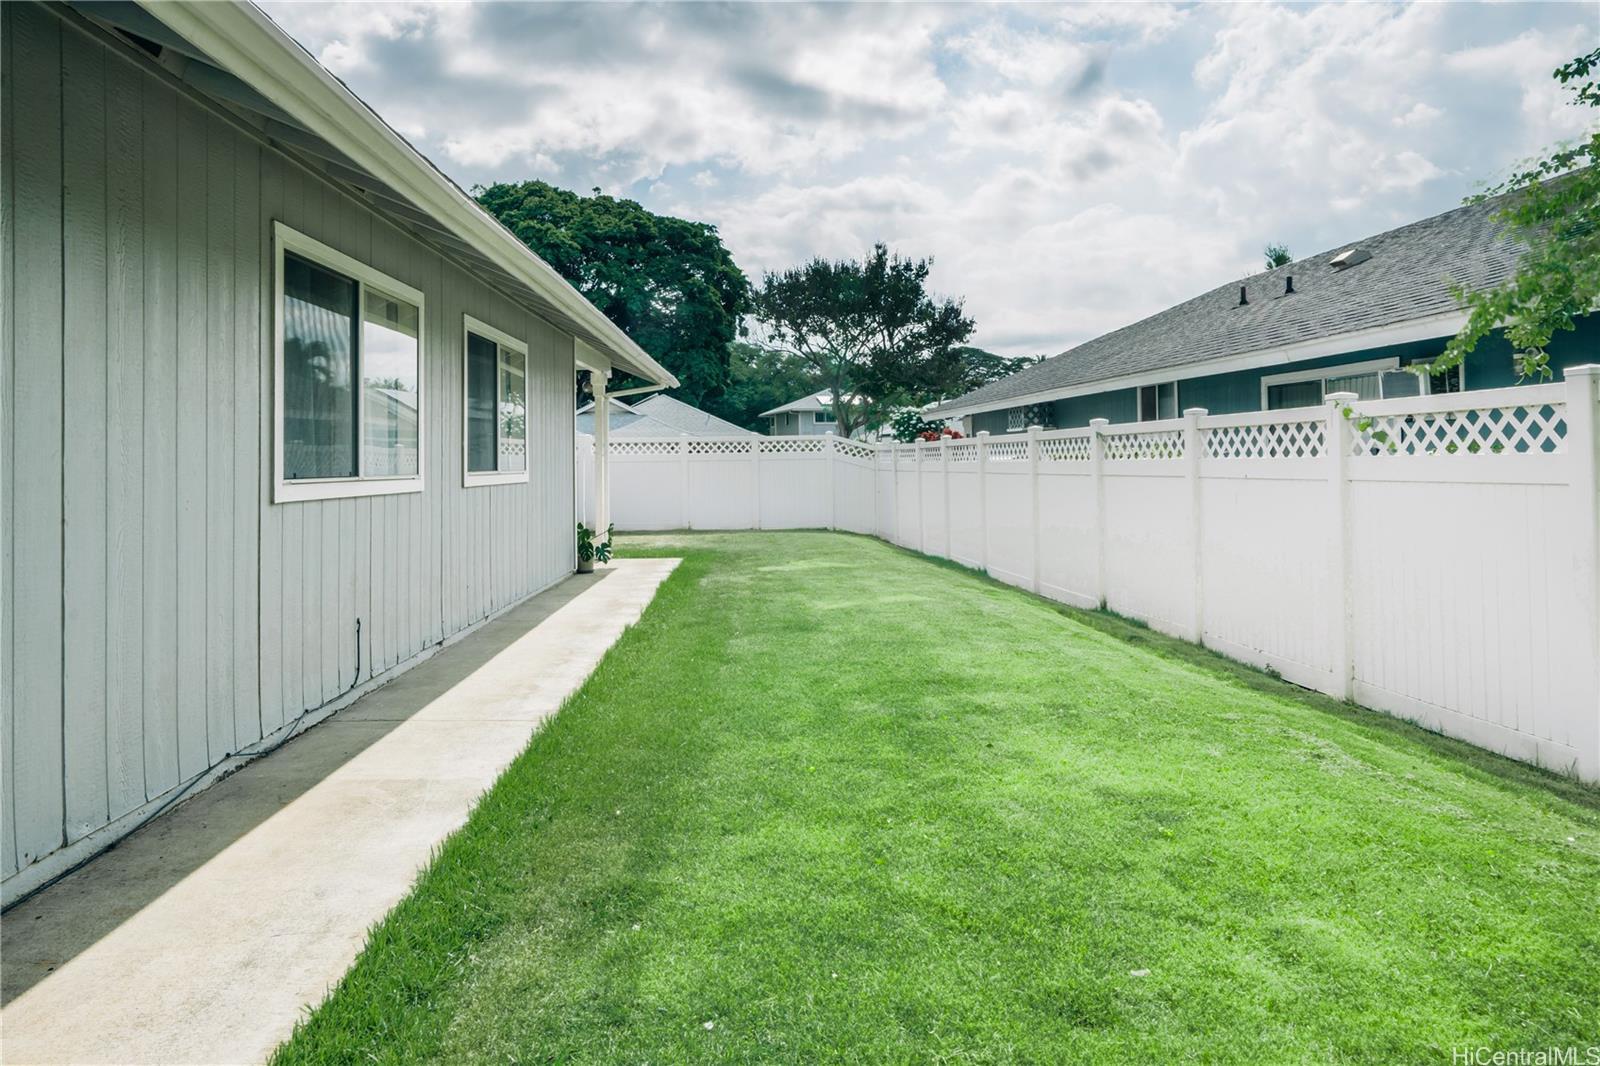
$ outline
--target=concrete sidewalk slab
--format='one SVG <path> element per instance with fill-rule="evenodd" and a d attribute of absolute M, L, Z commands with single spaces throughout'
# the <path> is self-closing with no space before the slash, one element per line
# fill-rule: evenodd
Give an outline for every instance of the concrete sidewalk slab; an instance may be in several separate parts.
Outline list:
<path fill-rule="evenodd" d="M 575 577 L 498 617 L 328 720 L 159 818 L 89 865 L 15 908 L 0 920 L 4 1008 L 0 1012 L 0 1059 L 7 1063 L 247 1063 L 262 1061 L 349 967 L 372 925 L 402 898 L 440 840 L 463 823 L 473 803 L 644 609 L 677 560 L 625 560 L 592 576 Z"/>

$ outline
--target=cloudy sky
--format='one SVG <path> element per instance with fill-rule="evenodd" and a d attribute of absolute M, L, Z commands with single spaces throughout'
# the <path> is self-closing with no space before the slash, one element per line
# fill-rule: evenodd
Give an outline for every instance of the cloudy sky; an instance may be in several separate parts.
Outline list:
<path fill-rule="evenodd" d="M 1549 71 L 1600 41 L 1595 4 L 1262 6 L 1034 6 L 403 4 L 266 3 L 270 14 L 462 185 L 532 178 L 635 198 L 652 210 L 712 222 L 751 278 L 813 256 L 857 256 L 878 239 L 909 255 L 934 257 L 937 290 L 966 300 L 982 345 L 1006 354 L 1055 352 L 1256 269 L 1268 241 L 1304 256 L 1445 209 L 1548 143 L 1580 133 L 1583 114 L 1566 104 Z"/>

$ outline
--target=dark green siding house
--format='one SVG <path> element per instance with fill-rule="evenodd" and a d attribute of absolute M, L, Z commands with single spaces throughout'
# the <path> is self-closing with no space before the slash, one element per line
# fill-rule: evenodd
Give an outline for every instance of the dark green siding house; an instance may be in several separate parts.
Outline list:
<path fill-rule="evenodd" d="M 1453 210 L 1225 285 L 946 403 L 933 414 L 964 419 L 970 432 L 1020 432 L 1032 423 L 1051 428 L 1079 427 L 1098 417 L 1123 422 L 1171 418 L 1195 406 L 1216 414 L 1317 405 L 1328 392 L 1349 391 L 1369 399 L 1518 385 L 1511 347 L 1500 335 L 1484 339 L 1463 366 L 1438 376 L 1420 376 L 1407 368 L 1430 363 L 1466 318 L 1451 290 L 1456 283 L 1470 290 L 1492 286 L 1511 275 L 1519 249 L 1493 218 L 1500 204 L 1490 201 Z M 1600 350 L 1600 315 L 1580 319 L 1576 330 L 1556 335 L 1548 349 L 1557 381 L 1566 367 L 1594 362 Z"/>

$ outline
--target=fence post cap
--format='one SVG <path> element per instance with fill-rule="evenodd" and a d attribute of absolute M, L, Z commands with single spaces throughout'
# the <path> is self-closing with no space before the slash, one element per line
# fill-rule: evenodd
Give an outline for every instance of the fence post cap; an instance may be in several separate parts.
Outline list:
<path fill-rule="evenodd" d="M 1583 364 L 1583 365 L 1567 367 L 1564 371 L 1565 378 L 1581 377 L 1585 378 L 1600 377 L 1600 364 Z"/>
<path fill-rule="evenodd" d="M 1209 414 L 1208 408 L 1200 407 L 1186 408 L 1183 412 L 1184 417 L 1193 419 L 1205 416 Z"/>
<path fill-rule="evenodd" d="M 1090 427 L 1102 427 L 1110 424 L 1110 420 L 1106 418 L 1092 418 L 1089 422 Z"/>
<path fill-rule="evenodd" d="M 1036 437 L 1042 432 L 1042 427 L 1036 424 L 1026 426 L 1026 432 L 1029 436 Z"/>
<path fill-rule="evenodd" d="M 1325 401 L 1330 404 L 1345 405 L 1358 401 L 1360 397 L 1358 393 L 1345 391 L 1329 393 L 1325 397 Z"/>
<path fill-rule="evenodd" d="M 977 432 L 976 437 L 981 438 L 986 438 L 990 436 L 990 431 L 986 430 L 981 430 Z"/>

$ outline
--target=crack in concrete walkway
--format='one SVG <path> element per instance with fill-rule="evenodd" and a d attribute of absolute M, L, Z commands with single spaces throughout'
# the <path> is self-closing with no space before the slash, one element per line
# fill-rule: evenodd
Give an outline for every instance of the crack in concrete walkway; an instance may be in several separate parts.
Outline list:
<path fill-rule="evenodd" d="M 371 927 L 402 898 L 441 840 L 464 822 L 473 804 L 642 612 L 677 560 L 624 560 L 592 576 L 573 577 L 503 614 L 312 729 L 177 807 L 90 864 L 18 906 L 0 921 L 4 1009 L 0 1013 L 0 1059 L 7 1063 L 249 1063 L 262 1061 L 348 969 Z"/>

